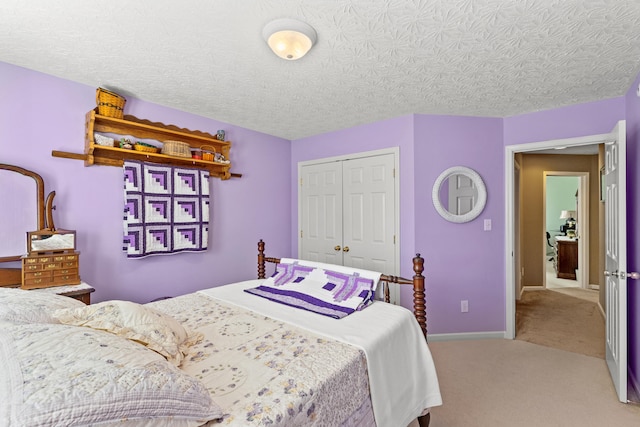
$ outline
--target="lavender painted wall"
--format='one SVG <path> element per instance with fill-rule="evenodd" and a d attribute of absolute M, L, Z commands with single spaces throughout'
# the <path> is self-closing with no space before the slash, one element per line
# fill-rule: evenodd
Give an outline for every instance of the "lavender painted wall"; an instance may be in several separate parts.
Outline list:
<path fill-rule="evenodd" d="M 628 271 L 640 272 L 640 227 L 638 223 L 640 216 L 640 99 L 635 92 L 640 84 L 640 74 L 636 79 L 625 96 L 627 141 L 627 203 Z M 628 356 L 630 379 L 636 392 L 640 393 L 640 281 L 631 279 L 628 283 Z"/>
<path fill-rule="evenodd" d="M 428 313 L 429 331 L 433 334 L 505 331 L 504 220 L 504 197 L 502 119 L 465 117 L 417 115 L 415 119 L 416 245 L 425 256 L 428 297 Z M 439 216 L 432 204 L 431 193 L 433 184 L 441 172 L 452 166 L 466 166 L 476 171 L 482 178 L 487 189 L 487 204 L 479 217 L 470 222 L 462 224 L 450 223 Z M 468 300 L 469 312 L 460 313 L 461 300 Z M 492 231 L 483 231 L 484 219 L 492 220 Z"/>
<path fill-rule="evenodd" d="M 18 165 L 36 171 L 44 177 L 47 192 L 56 190 L 54 217 L 57 227 L 77 230 L 77 247 L 80 252 L 80 272 L 82 279 L 97 288 L 92 300 L 121 299 L 143 302 L 162 296 L 177 295 L 213 286 L 256 277 L 257 240 L 263 238 L 267 243 L 267 249 L 272 256 L 291 256 L 290 233 L 290 141 L 135 99 L 128 99 L 124 113 L 154 121 L 175 124 L 181 127 L 215 133 L 217 129 L 225 129 L 229 140 L 233 142 L 231 150 L 232 172 L 243 173 L 243 178 L 225 181 L 211 179 L 212 197 L 209 249 L 206 253 L 150 257 L 140 260 L 128 260 L 121 251 L 123 195 L 121 168 L 101 166 L 84 167 L 82 161 L 51 157 L 52 149 L 81 153 L 84 148 L 84 114 L 95 106 L 95 88 L 61 79 L 4 63 L 0 64 L 0 162 Z M 10 206 L 11 201 L 3 201 L 4 206 Z"/>

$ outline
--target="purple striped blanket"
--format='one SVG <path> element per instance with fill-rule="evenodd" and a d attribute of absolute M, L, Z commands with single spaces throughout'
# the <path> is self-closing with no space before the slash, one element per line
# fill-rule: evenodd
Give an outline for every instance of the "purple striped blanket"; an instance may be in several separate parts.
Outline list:
<path fill-rule="evenodd" d="M 283 263 L 277 264 L 275 273 L 258 287 L 246 289 L 246 292 L 280 303 L 338 319 L 365 308 L 374 300 L 374 282 L 371 278 L 363 277 L 357 272 L 349 274 L 318 267 L 304 266 L 295 262 L 290 264 Z"/>

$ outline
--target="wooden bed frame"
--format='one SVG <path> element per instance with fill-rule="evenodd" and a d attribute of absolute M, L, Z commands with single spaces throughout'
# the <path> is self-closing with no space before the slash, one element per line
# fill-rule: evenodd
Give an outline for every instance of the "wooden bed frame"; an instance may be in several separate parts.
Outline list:
<path fill-rule="evenodd" d="M 404 285 L 409 284 L 413 285 L 413 312 L 426 340 L 427 336 L 425 293 L 425 279 L 422 274 L 424 270 L 424 260 L 418 253 L 413 259 L 413 265 L 414 275 L 412 280 L 390 275 L 381 275 L 380 281 L 383 282 L 384 299 L 388 304 L 389 300 L 389 283 Z M 265 256 L 265 244 L 262 239 L 258 243 L 258 279 L 266 279 L 266 262 L 278 264 L 282 259 Z M 430 422 L 430 412 L 418 418 L 419 427 L 428 427 Z"/>

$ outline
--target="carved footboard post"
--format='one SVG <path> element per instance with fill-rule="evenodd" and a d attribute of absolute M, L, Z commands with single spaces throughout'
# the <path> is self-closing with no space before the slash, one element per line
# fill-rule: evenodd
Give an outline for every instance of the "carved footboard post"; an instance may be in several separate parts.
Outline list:
<path fill-rule="evenodd" d="M 265 277 L 265 257 L 264 252 L 265 248 L 265 244 L 261 238 L 258 244 L 258 279 L 264 279 Z"/>
<path fill-rule="evenodd" d="M 427 338 L 426 309 L 425 298 L 425 279 L 422 274 L 424 270 L 424 260 L 419 253 L 413 259 L 413 267 L 414 273 L 413 280 L 414 314 L 421 328 L 426 340 Z"/>

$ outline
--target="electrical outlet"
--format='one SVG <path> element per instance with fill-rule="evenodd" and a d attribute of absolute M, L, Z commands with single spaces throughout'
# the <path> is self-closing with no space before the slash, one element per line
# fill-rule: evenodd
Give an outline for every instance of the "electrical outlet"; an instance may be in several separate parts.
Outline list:
<path fill-rule="evenodd" d="M 461 312 L 464 313 L 468 312 L 469 308 L 468 307 L 468 300 L 461 300 Z"/>
<path fill-rule="evenodd" d="M 492 223 L 491 219 L 485 219 L 484 222 L 484 231 L 491 231 L 492 227 Z"/>

